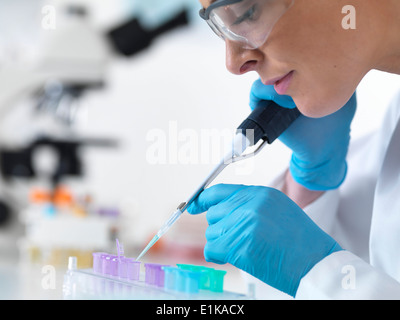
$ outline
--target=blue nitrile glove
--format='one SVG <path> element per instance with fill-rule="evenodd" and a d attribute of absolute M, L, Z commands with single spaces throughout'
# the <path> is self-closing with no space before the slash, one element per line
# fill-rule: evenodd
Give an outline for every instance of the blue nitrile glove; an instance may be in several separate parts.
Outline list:
<path fill-rule="evenodd" d="M 294 297 L 296 293 L 301 280 L 313 266 L 330 254 L 337 251 L 342 250 L 335 240 L 320 229 L 296 204 L 280 191 L 266 187 L 220 184 L 205 190 L 200 195 L 187 209 L 190 214 L 197 214 L 208 210 L 207 217 L 209 226 L 206 232 L 207 243 L 204 250 L 205 259 L 210 262 L 221 264 L 229 263 L 261 280 L 269 285 Z"/>
<path fill-rule="evenodd" d="M 290 164 L 290 171 L 295 181 L 307 188 L 311 190 L 320 191 L 324 191 L 337 188 L 342 184 L 346 176 L 347 170 L 346 158 L 350 139 L 350 127 L 356 111 L 357 103 L 356 95 L 355 93 L 343 108 L 331 115 L 319 119 L 309 118 L 302 115 L 278 138 L 294 152 Z M 278 95 L 272 86 L 265 85 L 258 79 L 252 86 L 250 97 L 250 105 L 253 110 L 260 100 L 271 100 L 275 102 L 279 105 L 286 108 L 294 108 L 295 104 L 291 97 Z"/>

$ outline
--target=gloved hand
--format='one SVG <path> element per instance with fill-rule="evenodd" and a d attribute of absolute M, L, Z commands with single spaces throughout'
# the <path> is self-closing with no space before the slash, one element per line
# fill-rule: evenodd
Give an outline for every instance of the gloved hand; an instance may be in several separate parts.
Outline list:
<path fill-rule="evenodd" d="M 340 246 L 328 235 L 319 228 L 296 204 L 280 191 L 265 187 L 221 184 L 206 189 L 187 209 L 190 214 L 197 214 L 208 210 L 207 217 L 209 226 L 206 232 L 207 243 L 204 250 L 205 259 L 210 262 L 221 264 L 229 263 L 261 280 L 269 285 L 294 297 L 297 291 L 300 281 L 314 265 L 332 253 L 341 250 Z"/>
<path fill-rule="evenodd" d="M 346 158 L 350 139 L 350 127 L 356 111 L 357 101 L 355 93 L 343 108 L 331 115 L 317 119 L 309 118 L 301 115 L 281 136 L 279 139 L 293 151 L 289 168 L 294 180 L 308 189 L 316 191 L 324 191 L 338 188 L 343 182 L 346 176 L 347 170 Z M 266 86 L 258 79 L 252 86 L 250 97 L 250 105 L 253 110 L 260 100 L 271 100 L 275 102 L 279 105 L 286 108 L 294 108 L 295 104 L 291 97 L 278 95 L 272 86 Z"/>

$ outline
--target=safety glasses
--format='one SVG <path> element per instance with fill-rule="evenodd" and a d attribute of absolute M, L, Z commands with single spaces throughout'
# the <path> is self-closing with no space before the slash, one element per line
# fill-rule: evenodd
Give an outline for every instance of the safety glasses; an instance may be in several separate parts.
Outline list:
<path fill-rule="evenodd" d="M 233 41 L 240 42 L 244 48 L 251 49 L 256 49 L 262 46 L 266 41 L 273 28 L 277 22 L 293 4 L 295 0 L 217 0 L 206 9 L 200 10 L 200 15 L 217 35 L 224 40 L 228 39 Z"/>

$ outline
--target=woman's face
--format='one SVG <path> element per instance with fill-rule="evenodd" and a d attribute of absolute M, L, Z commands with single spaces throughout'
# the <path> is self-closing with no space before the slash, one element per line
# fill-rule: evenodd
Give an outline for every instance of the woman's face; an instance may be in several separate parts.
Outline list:
<path fill-rule="evenodd" d="M 370 37 L 378 36 L 370 24 L 365 6 L 357 6 L 357 12 L 356 29 L 344 29 L 341 22 L 346 15 L 342 13 L 343 7 L 351 2 L 359 3 L 364 0 L 295 0 L 294 4 L 278 21 L 264 45 L 255 50 L 247 49 L 237 42 L 226 40 L 226 63 L 229 71 L 237 75 L 256 70 L 264 84 L 274 85 L 278 93 L 291 96 L 302 113 L 310 117 L 320 117 L 333 113 L 346 104 L 367 72 L 372 68 L 371 64 L 377 51 L 370 47 Z M 205 9 L 213 0 L 199 0 Z"/>

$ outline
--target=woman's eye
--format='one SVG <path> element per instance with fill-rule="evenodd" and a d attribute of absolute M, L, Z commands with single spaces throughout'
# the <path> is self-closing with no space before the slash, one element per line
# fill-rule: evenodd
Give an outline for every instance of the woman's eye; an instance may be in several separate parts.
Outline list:
<path fill-rule="evenodd" d="M 257 20 L 258 18 L 258 8 L 257 4 L 255 4 L 241 16 L 237 18 L 233 25 L 238 25 L 242 23 L 243 22 L 248 21 L 252 22 Z"/>

